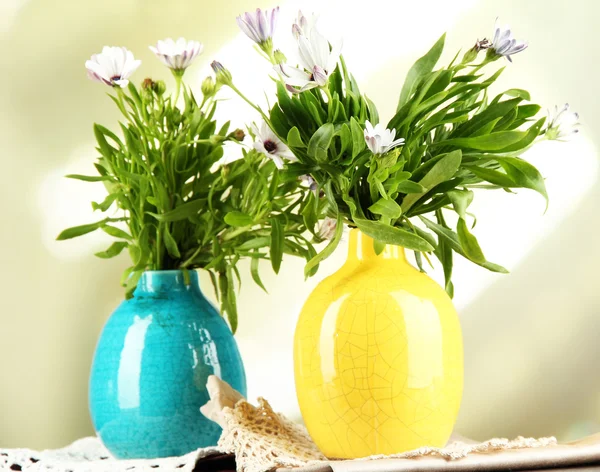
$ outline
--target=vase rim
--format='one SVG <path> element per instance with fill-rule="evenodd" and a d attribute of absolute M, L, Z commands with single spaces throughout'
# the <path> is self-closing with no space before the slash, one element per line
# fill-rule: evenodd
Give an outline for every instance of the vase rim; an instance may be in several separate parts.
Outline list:
<path fill-rule="evenodd" d="M 143 272 L 139 280 L 136 288 L 136 292 L 156 292 L 178 290 L 186 290 L 200 291 L 198 274 L 196 270 L 188 270 L 186 275 L 183 270 L 175 269 L 177 270 L 148 270 Z"/>

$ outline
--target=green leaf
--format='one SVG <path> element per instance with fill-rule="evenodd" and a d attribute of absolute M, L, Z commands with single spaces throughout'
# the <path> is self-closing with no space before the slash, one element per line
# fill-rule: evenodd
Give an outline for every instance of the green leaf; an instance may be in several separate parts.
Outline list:
<path fill-rule="evenodd" d="M 255 283 L 267 293 L 269 293 L 263 284 L 258 271 L 260 258 L 259 257 L 259 252 L 254 250 L 254 255 L 251 259 L 251 275 Z"/>
<path fill-rule="evenodd" d="M 118 151 L 110 145 L 106 139 L 103 130 L 105 129 L 98 124 L 94 124 L 94 133 L 99 146 L 99 150 L 103 156 L 110 160 L 114 155 Z"/>
<path fill-rule="evenodd" d="M 375 125 L 379 123 L 379 115 L 376 106 L 372 100 L 365 95 L 364 100 L 366 101 L 370 119 L 371 124 L 375 126 Z"/>
<path fill-rule="evenodd" d="M 472 166 L 467 167 L 473 174 L 481 179 L 493 184 L 504 188 L 508 188 L 517 187 L 516 183 L 506 174 L 495 170 L 482 167 Z"/>
<path fill-rule="evenodd" d="M 271 239 L 269 235 L 264 237 L 259 237 L 248 240 L 238 246 L 237 249 L 239 251 L 244 251 L 262 248 L 270 245 Z"/>
<path fill-rule="evenodd" d="M 400 228 L 387 225 L 383 223 L 359 218 L 354 218 L 354 222 L 363 233 L 372 238 L 383 243 L 397 245 L 409 249 L 428 252 L 434 250 L 433 246 L 428 242 L 416 234 Z"/>
<path fill-rule="evenodd" d="M 401 193 L 406 194 L 415 193 L 424 194 L 427 190 L 422 184 L 408 180 L 404 180 L 398 184 L 396 190 Z"/>
<path fill-rule="evenodd" d="M 91 182 L 109 181 L 113 179 L 109 176 L 89 176 L 77 174 L 70 174 L 65 176 L 65 178 L 73 179 L 82 181 Z"/>
<path fill-rule="evenodd" d="M 88 224 L 72 227 L 64 230 L 58 235 L 57 240 L 66 240 L 81 236 L 87 234 L 96 230 L 100 228 L 104 225 L 107 220 L 105 219 L 94 223 Z"/>
<path fill-rule="evenodd" d="M 100 258 L 107 259 L 114 257 L 120 254 L 129 244 L 123 241 L 117 241 L 112 243 L 110 247 L 106 250 L 102 252 L 95 253 L 96 256 Z"/>
<path fill-rule="evenodd" d="M 451 135 L 456 137 L 463 136 L 471 136 L 486 125 L 495 121 L 496 120 L 505 116 L 517 107 L 522 100 L 520 97 L 505 101 L 493 104 L 488 107 L 482 112 L 477 114 L 465 123 L 457 128 L 457 130 Z"/>
<path fill-rule="evenodd" d="M 101 203 L 92 202 L 92 207 L 94 211 L 99 210 L 103 212 L 105 212 L 111 207 L 114 202 L 118 197 L 118 193 L 112 193 L 107 196 Z"/>
<path fill-rule="evenodd" d="M 227 311 L 227 316 L 233 335 L 237 331 L 238 323 L 237 301 L 234 284 L 234 280 L 231 266 L 227 266 L 227 294 L 226 298 L 227 306 L 226 313 Z"/>
<path fill-rule="evenodd" d="M 199 211 L 207 206 L 206 200 L 202 199 L 196 199 L 182 204 L 171 210 L 162 214 L 158 214 L 150 212 L 146 212 L 159 221 L 164 222 L 171 222 L 183 220 L 193 216 L 197 215 Z"/>
<path fill-rule="evenodd" d="M 271 222 L 271 243 L 270 252 L 271 264 L 273 269 L 276 274 L 279 272 L 282 260 L 283 255 L 284 239 L 284 233 L 280 223 L 278 219 L 272 217 Z"/>
<path fill-rule="evenodd" d="M 307 151 L 309 156 L 315 159 L 319 162 L 327 162 L 328 150 L 335 133 L 334 126 L 332 123 L 326 123 L 319 128 L 311 138 L 309 142 Z"/>
<path fill-rule="evenodd" d="M 526 132 L 518 131 L 500 131 L 493 133 L 475 137 L 455 138 L 437 142 L 432 144 L 432 146 L 436 146 L 441 145 L 448 146 L 450 145 L 465 148 L 487 151 L 500 151 L 523 140 L 526 136 Z"/>
<path fill-rule="evenodd" d="M 350 122 L 350 127 L 352 138 L 352 158 L 354 158 L 360 154 L 364 150 L 366 146 L 364 135 L 364 131 L 354 117 L 351 117 Z"/>
<path fill-rule="evenodd" d="M 306 148 L 306 146 L 302 140 L 300 133 L 297 127 L 292 127 L 294 128 L 291 128 L 287 135 L 287 144 L 289 147 Z"/>
<path fill-rule="evenodd" d="M 530 101 L 531 99 L 530 93 L 528 91 L 521 89 L 513 88 L 515 89 L 510 89 L 504 92 L 504 95 L 512 96 L 514 97 L 518 97 L 525 100 Z"/>
<path fill-rule="evenodd" d="M 239 227 L 248 226 L 253 224 L 253 218 L 249 215 L 245 213 L 238 211 L 233 211 L 226 214 L 224 218 L 225 223 L 231 226 Z"/>
<path fill-rule="evenodd" d="M 443 238 L 440 238 L 436 251 L 436 255 L 441 262 L 444 274 L 445 284 L 445 290 L 452 299 L 454 292 L 454 288 L 451 280 L 452 276 L 453 268 L 453 253 L 451 248 Z"/>
<path fill-rule="evenodd" d="M 378 255 L 380 255 L 384 250 L 386 246 L 386 244 L 382 242 L 377 240 L 373 240 L 373 246 L 374 252 Z M 419 253 L 418 253 L 419 255 L 421 254 Z"/>
<path fill-rule="evenodd" d="M 462 161 L 462 153 L 460 150 L 456 150 L 447 154 L 434 165 L 425 176 L 418 182 L 425 188 L 426 192 L 409 194 L 404 199 L 401 206 L 404 213 L 405 213 L 428 191 L 437 185 L 451 179 L 456 173 Z"/>
<path fill-rule="evenodd" d="M 452 204 L 455 211 L 462 219 L 466 219 L 466 210 L 473 200 L 474 196 L 473 192 L 469 190 L 460 190 L 457 189 L 446 192 Z"/>
<path fill-rule="evenodd" d="M 496 159 L 502 167 L 506 173 L 518 186 L 534 190 L 542 195 L 545 198 L 547 205 L 549 200 L 543 177 L 535 167 L 522 159 L 515 157 L 500 157 Z"/>
<path fill-rule="evenodd" d="M 144 271 L 145 270 L 133 270 L 129 275 L 125 283 L 126 298 L 128 299 L 132 297 L 135 289 Z"/>
<path fill-rule="evenodd" d="M 320 262 L 324 260 L 332 254 L 337 247 L 341 239 L 343 232 L 343 225 L 342 214 L 338 212 L 337 217 L 336 228 L 334 236 L 325 248 L 308 262 L 305 267 L 304 270 L 305 277 L 310 276 L 314 268 L 319 265 Z"/>
<path fill-rule="evenodd" d="M 173 237 L 169 229 L 169 225 L 164 225 L 163 228 L 164 243 L 168 253 L 170 256 L 178 260 L 181 256 L 177 243 Z"/>
<path fill-rule="evenodd" d="M 465 253 L 459 241 L 457 234 L 441 225 L 437 224 L 422 216 L 418 216 L 421 220 L 428 228 L 434 232 L 448 244 L 450 248 L 467 259 L 470 259 Z M 472 260 L 477 264 L 491 271 L 501 273 L 508 273 L 507 269 L 501 266 L 488 261 L 480 262 Z"/>
<path fill-rule="evenodd" d="M 526 148 L 535 141 L 535 140 L 540 134 L 543 126 L 546 120 L 545 116 L 539 120 L 534 124 L 526 131 L 522 132 L 523 136 L 520 140 L 512 144 L 505 147 L 497 152 L 502 153 L 516 152 Z M 511 131 L 512 133 L 517 132 L 515 131 Z"/>
<path fill-rule="evenodd" d="M 127 232 L 126 232 L 119 228 L 111 225 L 106 224 L 101 227 L 103 231 L 111 236 L 118 238 L 125 239 L 131 242 L 132 238 Z"/>
<path fill-rule="evenodd" d="M 369 207 L 369 210 L 374 214 L 383 216 L 387 218 L 396 219 L 400 217 L 402 213 L 402 209 L 398 203 L 391 199 L 381 198 L 376 202 Z"/>
<path fill-rule="evenodd" d="M 432 72 L 443 51 L 445 39 L 445 33 L 425 55 L 418 59 L 408 72 L 400 94 L 398 105 L 396 111 L 398 111 L 407 103 L 423 77 Z"/>
<path fill-rule="evenodd" d="M 472 261 L 481 264 L 487 262 L 484 255 L 475 236 L 469 232 L 465 220 L 460 218 L 457 225 L 457 233 L 459 242 L 464 251 L 465 255 Z"/>

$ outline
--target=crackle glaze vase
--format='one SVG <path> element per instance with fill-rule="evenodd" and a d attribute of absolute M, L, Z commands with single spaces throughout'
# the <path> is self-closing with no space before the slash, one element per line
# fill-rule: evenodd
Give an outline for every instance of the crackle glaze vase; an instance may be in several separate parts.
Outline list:
<path fill-rule="evenodd" d="M 89 403 L 91 416 L 98 436 L 116 458 L 153 458 L 182 455 L 201 447 L 216 445 L 221 431 L 217 425 L 202 415 L 198 409 L 209 400 L 206 384 L 208 376 L 214 374 L 245 395 L 246 385 L 244 369 L 236 343 L 227 324 L 201 292 L 196 271 L 150 271 L 143 274 L 131 300 L 124 301 L 109 318 L 98 341 L 92 366 L 89 388 Z"/>
<path fill-rule="evenodd" d="M 374 252 L 372 239 L 355 229 L 350 232 L 348 260 L 340 270 L 320 283 L 310 296 L 302 309 L 295 335 L 294 357 L 296 388 L 303 418 L 311 436 L 323 453 L 329 458 L 355 458 L 378 454 L 398 453 L 424 446 L 443 447 L 449 438 L 458 414 L 463 389 L 463 351 L 460 324 L 451 300 L 439 285 L 407 262 L 403 248 L 388 245 L 379 256 Z"/>

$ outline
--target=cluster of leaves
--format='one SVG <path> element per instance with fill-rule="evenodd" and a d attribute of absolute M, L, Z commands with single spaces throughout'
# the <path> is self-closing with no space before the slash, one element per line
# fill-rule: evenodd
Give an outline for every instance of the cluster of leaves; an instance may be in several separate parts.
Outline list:
<path fill-rule="evenodd" d="M 447 292 L 453 293 L 452 281 L 453 253 L 457 253 L 492 271 L 507 272 L 503 267 L 487 261 L 468 223 L 468 206 L 472 202 L 475 188 L 501 189 L 530 188 L 547 197 L 543 179 L 535 167 L 519 157 L 544 131 L 545 118 L 535 119 L 541 106 L 531 103 L 528 91 L 512 89 L 491 98 L 487 91 L 502 72 L 502 67 L 489 76 L 479 72 L 498 58 L 488 54 L 479 64 L 474 64 L 479 52 L 476 48 L 468 52 L 460 62 L 455 58 L 449 66 L 434 71 L 444 45 L 443 35 L 427 54 L 418 60 L 410 70 L 401 91 L 397 111 L 386 127 L 397 131 L 397 136 L 405 139 L 405 145 L 382 155 L 374 155 L 365 144 L 364 134 L 365 122 L 379 123 L 379 115 L 373 102 L 361 94 L 355 80 L 348 72 L 343 59 L 332 75 L 327 86 L 289 95 L 282 83 L 278 83 L 277 102 L 270 111 L 270 125 L 298 157 L 299 162 L 290 164 L 288 171 L 312 175 L 325 194 L 330 214 L 338 220 L 337 232 L 330 244 L 306 266 L 309 271 L 334 250 L 341 236 L 343 222 L 356 227 L 375 239 L 376 250 L 381 251 L 385 244 L 400 245 L 415 251 L 416 262 L 423 271 L 422 256 L 432 253 L 440 260 L 444 270 Z M 456 227 L 450 227 L 444 213 L 453 210 L 458 216 Z M 311 213 L 305 220 L 309 228 L 316 215 Z"/>
<path fill-rule="evenodd" d="M 104 201 L 92 204 L 93 209 L 112 215 L 93 223 L 67 229 L 58 236 L 59 241 L 101 230 L 117 239 L 110 247 L 96 255 L 102 258 L 111 258 L 128 249 L 133 264 L 124 273 L 122 279 L 127 295 L 131 296 L 142 273 L 147 270 L 204 269 L 210 273 L 217 296 L 234 332 L 237 326 L 236 283 L 241 280 L 236 264 L 241 257 L 251 258 L 251 274 L 256 283 L 263 287 L 258 270 L 260 259 L 269 259 L 275 272 L 279 271 L 284 252 L 310 259 L 317 253 L 303 235 L 306 231 L 304 220 L 297 210 L 315 204 L 313 196 L 302 187 L 298 179 L 280 173 L 271 160 L 253 150 L 241 150 L 245 157 L 215 170 L 213 166 L 223 157 L 223 144 L 227 141 L 240 141 L 245 134 L 239 129 L 229 134 L 229 122 L 218 129 L 214 117 L 216 102 L 213 96 L 205 96 L 200 104 L 184 85 L 185 108 L 179 109 L 171 96 L 165 97 L 159 87 L 147 79 L 139 90 L 131 83 L 126 92 L 118 89 L 116 96 L 111 96 L 125 118 L 120 127 L 122 137 L 100 125 L 93 126 L 100 156 L 95 164 L 99 176 L 71 175 L 67 177 L 90 182 L 103 182 L 108 193 Z"/>

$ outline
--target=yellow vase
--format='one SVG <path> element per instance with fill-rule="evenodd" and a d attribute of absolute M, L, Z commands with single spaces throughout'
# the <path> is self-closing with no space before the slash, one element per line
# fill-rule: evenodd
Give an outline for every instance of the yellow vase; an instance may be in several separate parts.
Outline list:
<path fill-rule="evenodd" d="M 348 260 L 340 270 L 320 283 L 305 303 L 296 329 L 294 352 L 296 389 L 302 414 L 310 435 L 324 454 L 331 458 L 355 458 L 378 454 L 394 454 L 424 446 L 444 447 L 452 431 L 459 410 L 463 385 L 463 351 L 460 324 L 451 300 L 439 285 L 407 262 L 403 248 L 388 245 L 382 254 L 376 256 L 371 238 L 354 229 L 350 233 Z"/>

